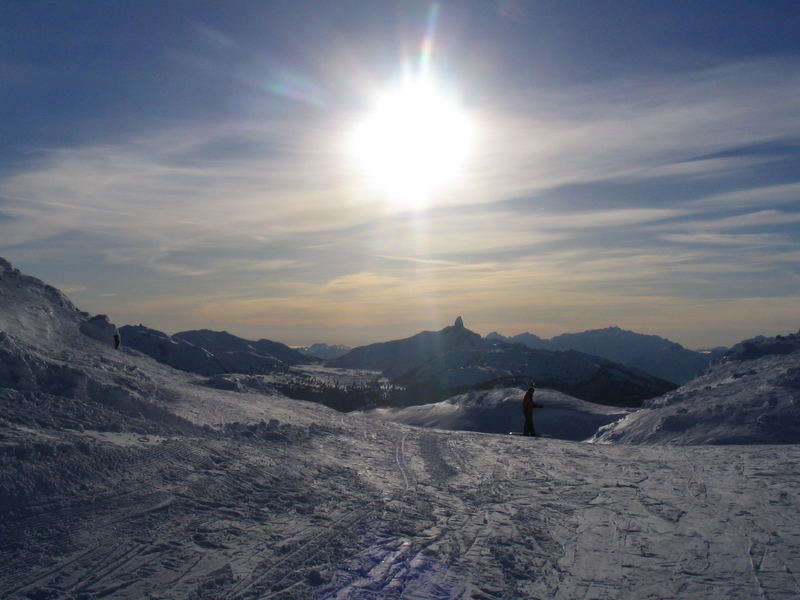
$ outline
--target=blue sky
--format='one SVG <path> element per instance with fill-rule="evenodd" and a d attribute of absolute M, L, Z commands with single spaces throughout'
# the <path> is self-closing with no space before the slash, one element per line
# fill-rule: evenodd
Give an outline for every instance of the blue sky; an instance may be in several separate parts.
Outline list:
<path fill-rule="evenodd" d="M 459 313 L 476 332 L 556 334 L 612 325 L 662 335 L 693 347 L 730 344 L 751 335 L 785 333 L 800 327 L 800 6 L 795 2 L 510 1 L 408 2 L 345 1 L 315 2 L 4 2 L 0 3 L 0 254 L 22 269 L 63 288 L 81 309 L 109 314 L 116 323 L 142 323 L 169 332 L 204 326 L 298 345 L 321 341 L 357 344 L 400 337 L 449 324 Z M 342 149 L 349 131 L 369 112 L 374 92 L 390 87 L 408 65 L 415 66 L 424 40 L 432 42 L 429 68 L 475 123 L 478 132 L 464 173 L 454 185 L 421 208 L 402 206 L 368 186 Z"/>

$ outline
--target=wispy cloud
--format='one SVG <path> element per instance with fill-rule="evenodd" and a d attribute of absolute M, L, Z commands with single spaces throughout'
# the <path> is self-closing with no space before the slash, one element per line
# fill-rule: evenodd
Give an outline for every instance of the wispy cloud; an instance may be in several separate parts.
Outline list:
<path fill-rule="evenodd" d="M 636 303 L 646 303 L 652 316 L 665 306 L 693 306 L 691 287 L 734 289 L 741 298 L 788 293 L 779 283 L 798 244 L 798 232 L 774 229 L 800 222 L 796 210 L 800 184 L 753 179 L 751 172 L 782 156 L 743 152 L 733 157 L 717 153 L 766 141 L 800 137 L 796 100 L 800 95 L 800 74 L 792 63 L 776 60 L 734 65 L 661 79 L 632 79 L 555 91 L 530 90 L 508 97 L 505 107 L 472 107 L 481 120 L 480 149 L 460 185 L 438 199 L 427 212 L 412 214 L 378 196 L 358 175 L 341 150 L 350 115 L 331 110 L 147 132 L 123 141 L 50 150 L 46 161 L 0 180 L 0 247 L 11 249 L 68 234 L 86 237 L 86 250 L 121 268 L 145 267 L 165 279 L 176 277 L 198 280 L 233 272 L 249 276 L 247 289 L 209 290 L 201 297 L 147 298 L 137 303 L 115 299 L 117 310 L 140 316 L 161 310 L 197 324 L 228 319 L 250 327 L 350 327 L 368 336 L 383 324 L 439 323 L 468 306 L 487 324 L 492 313 L 519 323 L 542 311 L 559 327 L 592 306 L 592 325 L 611 317 L 640 323 L 646 318 Z M 637 186 L 635 194 L 594 203 L 592 186 L 605 182 Z M 582 185 L 583 199 L 566 206 L 551 198 L 567 192 Z M 661 185 L 658 199 L 648 197 L 648 183 Z M 715 190 L 717 181 L 726 181 L 724 194 Z M 747 258 L 729 254 L 748 247 Z"/>
<path fill-rule="evenodd" d="M 709 195 L 690 202 L 695 206 L 713 208 L 754 208 L 779 205 L 797 206 L 800 202 L 800 182 L 796 183 L 750 187 L 734 191 Z"/>
<path fill-rule="evenodd" d="M 661 236 L 666 241 L 684 244 L 702 244 L 742 246 L 755 246 L 796 245 L 795 241 L 789 239 L 784 236 L 775 234 L 739 234 L 705 233 L 697 232 L 699 233 L 677 234 L 669 234 Z"/>

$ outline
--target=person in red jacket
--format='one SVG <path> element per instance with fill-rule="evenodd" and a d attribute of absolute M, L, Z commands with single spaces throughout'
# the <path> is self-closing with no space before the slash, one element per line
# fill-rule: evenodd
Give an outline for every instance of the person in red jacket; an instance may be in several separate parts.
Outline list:
<path fill-rule="evenodd" d="M 523 412 L 525 420 L 523 431 L 523 436 L 536 436 L 533 423 L 533 408 L 542 408 L 542 406 L 534 401 L 533 398 L 535 392 L 535 388 L 532 385 L 527 391 L 524 396 L 522 403 Z"/>

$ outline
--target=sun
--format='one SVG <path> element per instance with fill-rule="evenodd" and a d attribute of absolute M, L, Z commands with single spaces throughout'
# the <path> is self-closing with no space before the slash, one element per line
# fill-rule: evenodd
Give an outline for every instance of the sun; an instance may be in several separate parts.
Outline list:
<path fill-rule="evenodd" d="M 357 165 L 372 186 L 403 208 L 419 208 L 427 206 L 430 201 L 456 182 L 462 174 L 473 144 L 474 128 L 472 121 L 454 98 L 438 91 L 430 78 L 408 81 L 396 89 L 382 94 L 378 97 L 372 110 L 357 125 L 352 135 L 350 151 Z"/>

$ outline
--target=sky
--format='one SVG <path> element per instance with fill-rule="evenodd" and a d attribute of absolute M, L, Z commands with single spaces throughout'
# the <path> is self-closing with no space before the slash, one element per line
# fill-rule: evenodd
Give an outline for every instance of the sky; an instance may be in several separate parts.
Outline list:
<path fill-rule="evenodd" d="M 320 342 L 360 345 L 442 328 L 461 314 L 467 327 L 480 333 L 555 335 L 611 326 L 660 335 L 694 348 L 728 345 L 752 336 L 794 332 L 800 328 L 800 4 L 794 1 L 502 0 L 417 1 L 329 0 L 123 2 L 119 0 L 55 2 L 0 0 L 0 254 L 17 267 L 64 290 L 82 311 L 108 314 L 117 325 L 141 323 L 168 333 L 203 327 L 298 345 Z M 369 119 L 420 80 L 435 91 L 444 109 L 420 122 L 398 118 L 376 130 L 381 144 L 357 154 L 353 141 Z M 394 168 L 408 159 L 442 184 L 412 194 L 419 172 Z M 460 118 L 445 137 L 433 137 L 454 114 Z"/>

